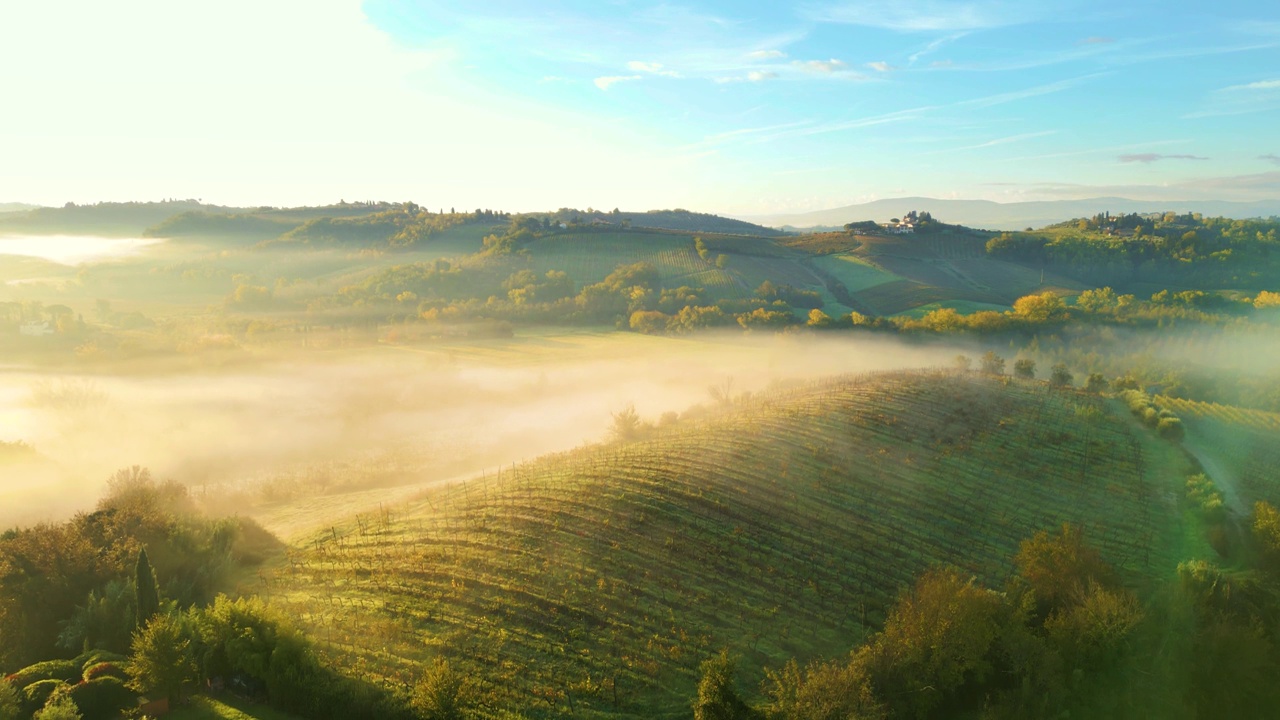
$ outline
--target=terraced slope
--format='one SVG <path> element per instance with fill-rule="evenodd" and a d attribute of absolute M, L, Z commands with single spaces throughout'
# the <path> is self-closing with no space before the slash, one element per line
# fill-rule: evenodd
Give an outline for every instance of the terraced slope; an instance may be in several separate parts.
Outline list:
<path fill-rule="evenodd" d="M 516 708 L 529 717 L 685 717 L 701 659 L 725 645 L 743 654 L 747 683 L 757 682 L 761 666 L 845 652 L 877 626 L 887 605 L 920 571 L 937 564 L 951 564 L 997 586 L 1007 577 L 1018 542 L 1034 532 L 1069 520 L 1087 527 L 1092 541 L 1135 583 L 1171 572 L 1174 559 L 1163 553 L 1179 530 L 1174 498 L 1181 479 L 1153 481 L 1133 423 L 1101 398 L 1003 379 L 937 373 L 845 378 L 763 395 L 705 420 L 684 420 L 652 441 L 574 451 L 430 494 L 415 503 L 338 525 L 295 548 L 275 577 L 264 580 L 271 601 L 298 617 L 336 656 L 392 683 L 413 682 L 423 659 L 446 655 L 479 681 L 492 717 Z"/>

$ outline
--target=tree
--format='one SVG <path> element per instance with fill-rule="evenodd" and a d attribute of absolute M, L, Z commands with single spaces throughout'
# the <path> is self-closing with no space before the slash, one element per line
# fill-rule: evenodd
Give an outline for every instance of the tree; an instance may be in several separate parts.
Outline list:
<path fill-rule="evenodd" d="M 413 691 L 411 703 L 418 716 L 427 720 L 462 720 L 467 717 L 470 690 L 466 677 L 452 670 L 448 662 L 441 658 L 436 658 L 426 669 L 422 677 L 416 684 Z"/>
<path fill-rule="evenodd" d="M 1015 562 L 1019 576 L 1033 592 L 1041 618 L 1071 605 L 1086 594 L 1091 584 L 1110 589 L 1116 582 L 1114 571 L 1096 550 L 1086 543 L 1082 528 L 1064 523 L 1056 535 L 1043 530 L 1021 543 Z"/>
<path fill-rule="evenodd" d="M 612 414 L 613 422 L 611 429 L 611 436 L 618 441 L 625 442 L 638 439 L 642 433 L 643 424 L 633 404 L 629 404 L 620 411 Z"/>
<path fill-rule="evenodd" d="M 149 620 L 159 611 L 159 600 L 155 577 L 144 546 L 139 552 L 135 570 L 135 597 L 136 627 L 140 630 L 144 628 Z"/>
<path fill-rule="evenodd" d="M 727 650 L 723 650 L 718 654 L 701 663 L 701 678 L 698 685 L 696 698 L 693 705 L 694 720 L 752 720 L 758 716 L 740 697 L 735 686 L 736 660 L 730 656 Z"/>
<path fill-rule="evenodd" d="M 856 661 L 864 662 L 876 695 L 888 705 L 893 717 L 929 717 L 942 707 L 947 707 L 951 716 L 962 714 L 951 703 L 968 683 L 982 683 L 993 669 L 989 659 L 991 649 L 997 638 L 1004 613 L 1002 596 L 985 589 L 951 569 L 926 572 L 909 591 L 904 592 L 886 618 L 883 631 L 858 653 Z"/>
<path fill-rule="evenodd" d="M 1023 358 L 1015 361 L 1014 366 L 1014 375 L 1019 378 L 1026 379 L 1035 379 L 1036 365 L 1035 361 L 1027 358 Z"/>
<path fill-rule="evenodd" d="M 1265 501 L 1259 501 L 1255 503 L 1251 528 L 1253 541 L 1258 551 L 1262 565 L 1267 570 L 1273 572 L 1280 571 L 1280 512 L 1272 505 Z"/>
<path fill-rule="evenodd" d="M 953 367 L 958 371 L 963 372 L 967 372 L 971 369 L 973 362 L 971 357 L 960 353 L 953 358 Z"/>
<path fill-rule="evenodd" d="M 1073 384 L 1074 379 L 1072 374 L 1064 363 L 1058 363 L 1052 367 L 1051 372 L 1050 383 L 1055 386 L 1060 387 L 1067 387 Z"/>
<path fill-rule="evenodd" d="M 1006 363 L 1005 359 L 998 355 L 993 351 L 987 351 L 981 358 L 981 368 L 983 373 L 991 375 L 1003 375 L 1005 371 L 1005 367 Z"/>
<path fill-rule="evenodd" d="M 820 309 L 815 309 L 811 310 L 808 316 L 807 325 L 814 328 L 828 328 L 831 324 L 833 319 Z"/>
<path fill-rule="evenodd" d="M 1013 305 L 1014 315 L 1024 320 L 1034 323 L 1046 323 L 1066 319 L 1066 307 L 1062 298 L 1052 292 L 1046 292 L 1040 294 L 1021 297 Z"/>
<path fill-rule="evenodd" d="M 180 698 L 183 688 L 197 678 L 197 668 L 190 635 L 182 617 L 173 615 L 156 615 L 145 627 L 140 629 L 134 637 L 128 671 L 132 678 L 128 686 L 142 693 L 158 693 L 174 704 Z"/>
<path fill-rule="evenodd" d="M 1093 393 L 1101 393 L 1106 391 L 1110 384 L 1104 374 L 1095 372 L 1088 375 L 1085 386 L 1086 391 Z"/>
<path fill-rule="evenodd" d="M 813 662 L 802 670 L 793 658 L 779 671 L 766 670 L 765 694 L 770 698 L 765 710 L 770 720 L 879 720 L 885 717 L 885 710 L 875 698 L 864 666 L 851 658 L 845 662 Z"/>
<path fill-rule="evenodd" d="M 0 720 L 19 720 L 21 708 L 21 703 L 18 691 L 11 682 L 0 677 Z"/>
<path fill-rule="evenodd" d="M 82 720 L 82 716 L 72 697 L 67 692 L 55 692 L 49 699 L 45 706 L 33 715 L 32 720 Z"/>

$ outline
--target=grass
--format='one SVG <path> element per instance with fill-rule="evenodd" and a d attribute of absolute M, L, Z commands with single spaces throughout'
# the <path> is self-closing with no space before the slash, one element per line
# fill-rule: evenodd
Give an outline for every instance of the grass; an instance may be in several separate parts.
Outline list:
<path fill-rule="evenodd" d="M 227 696 L 216 698 L 205 696 L 197 696 L 190 699 L 188 704 L 176 708 L 165 716 L 169 720 L 299 720 L 295 717 L 266 706 Z"/>
<path fill-rule="evenodd" d="M 962 314 L 971 314 L 975 312 L 987 310 L 1001 312 L 1010 310 L 1010 306 L 961 300 L 954 300 L 932 303 L 917 307 L 897 315 L 901 317 L 921 318 L 930 312 L 944 308 L 951 308 Z"/>
<path fill-rule="evenodd" d="M 682 422 L 651 441 L 578 450 L 429 492 L 414 502 L 344 522 L 299 542 L 265 588 L 269 601 L 297 618 L 337 661 L 393 683 L 414 681 L 424 660 L 443 655 L 479 681 L 489 710 L 518 709 L 530 717 L 686 717 L 699 661 L 723 646 L 742 654 L 746 686 L 759 682 L 762 666 L 845 653 L 876 627 L 895 595 L 923 570 L 938 564 L 953 565 L 996 587 L 1008 577 L 1018 543 L 1038 530 L 1075 521 L 1133 583 L 1169 575 L 1175 562 L 1162 549 L 1176 546 L 1181 520 L 1170 497 L 1184 477 L 1153 476 L 1154 455 L 1173 452 L 1168 444 L 1144 444 L 1136 425 L 1100 398 L 1032 383 L 937 373 L 838 379 L 760 395 L 719 416 Z"/>
<path fill-rule="evenodd" d="M 901 276 L 883 269 L 867 260 L 851 254 L 838 254 L 817 257 L 812 261 L 820 268 L 828 272 L 838 280 L 851 292 L 858 292 L 891 282 L 902 280 Z"/>

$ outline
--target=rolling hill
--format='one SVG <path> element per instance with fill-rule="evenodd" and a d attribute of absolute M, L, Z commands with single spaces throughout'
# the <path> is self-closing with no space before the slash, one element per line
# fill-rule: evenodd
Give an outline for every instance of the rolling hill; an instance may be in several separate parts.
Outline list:
<path fill-rule="evenodd" d="M 1181 519 L 1174 498 L 1187 464 L 1175 447 L 1148 435 L 1110 400 L 1006 378 L 927 372 L 841 378 L 761 394 L 708 416 L 684 419 L 644 441 L 592 447 L 548 457 L 490 476 L 428 492 L 409 504 L 358 516 L 296 541 L 287 559 L 259 590 L 294 617 L 340 662 L 391 684 L 412 683 L 423 660 L 445 656 L 479 683 L 488 718 L 519 710 L 526 717 L 686 717 L 700 661 L 724 646 L 743 655 L 747 688 L 759 681 L 762 666 L 845 653 L 875 627 L 898 592 L 923 570 L 944 563 L 998 587 L 1009 575 L 1018 542 L 1039 530 L 1074 521 L 1134 587 L 1173 574 Z"/>
<path fill-rule="evenodd" d="M 778 228 L 841 228 L 847 223 L 870 220 L 884 222 L 913 210 L 926 211 L 947 222 L 971 227 L 995 230 L 1019 230 L 1029 227 L 1036 228 L 1081 217 L 1090 217 L 1100 212 L 1109 211 L 1113 213 L 1199 212 L 1206 215 L 1238 218 L 1280 216 L 1280 202 L 1249 203 L 1225 201 L 1139 201 L 1114 197 L 1104 197 L 1075 200 L 1000 203 L 984 200 L 961 200 L 915 197 L 880 200 L 807 213 L 758 216 L 741 216 L 743 220 Z"/>

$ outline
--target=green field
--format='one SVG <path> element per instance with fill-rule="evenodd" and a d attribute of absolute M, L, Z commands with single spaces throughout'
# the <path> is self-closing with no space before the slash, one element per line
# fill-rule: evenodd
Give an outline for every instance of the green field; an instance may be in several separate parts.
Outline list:
<path fill-rule="evenodd" d="M 980 311 L 993 311 L 1002 312 L 1010 310 L 1009 306 L 961 300 L 955 300 L 932 303 L 914 308 L 897 314 L 898 317 L 909 317 L 918 319 L 935 310 L 946 308 L 953 309 L 962 314 L 969 314 Z"/>
<path fill-rule="evenodd" d="M 298 720 L 295 716 L 289 715 L 261 704 L 253 703 L 228 696 L 217 698 L 205 696 L 191 697 L 187 704 L 176 708 L 164 717 L 170 720 Z"/>
<path fill-rule="evenodd" d="M 428 492 L 417 502 L 367 513 L 299 541 L 266 587 L 270 602 L 294 616 L 341 662 L 399 682 L 412 682 L 423 660 L 444 655 L 479 680 L 490 718 L 506 707 L 533 717 L 686 717 L 699 661 L 722 646 L 741 653 L 748 686 L 758 682 L 762 666 L 846 652 L 878 625 L 889 602 L 923 569 L 950 564 L 996 587 L 1008 577 L 1019 540 L 1065 521 L 1079 523 L 1132 584 L 1170 575 L 1181 522 L 1171 499 L 1182 477 L 1167 470 L 1182 462 L 1173 447 L 1138 439 L 1141 428 L 1099 397 L 991 378 L 941 373 L 844 378 L 766 394 L 706 420 L 686 420 L 651 441 L 586 449 L 545 458 L 492 476 Z"/>
<path fill-rule="evenodd" d="M 859 256 L 850 254 L 839 254 L 816 257 L 813 261 L 818 267 L 828 272 L 835 277 L 850 291 L 856 293 L 887 283 L 902 280 L 901 276 L 888 271 Z"/>

